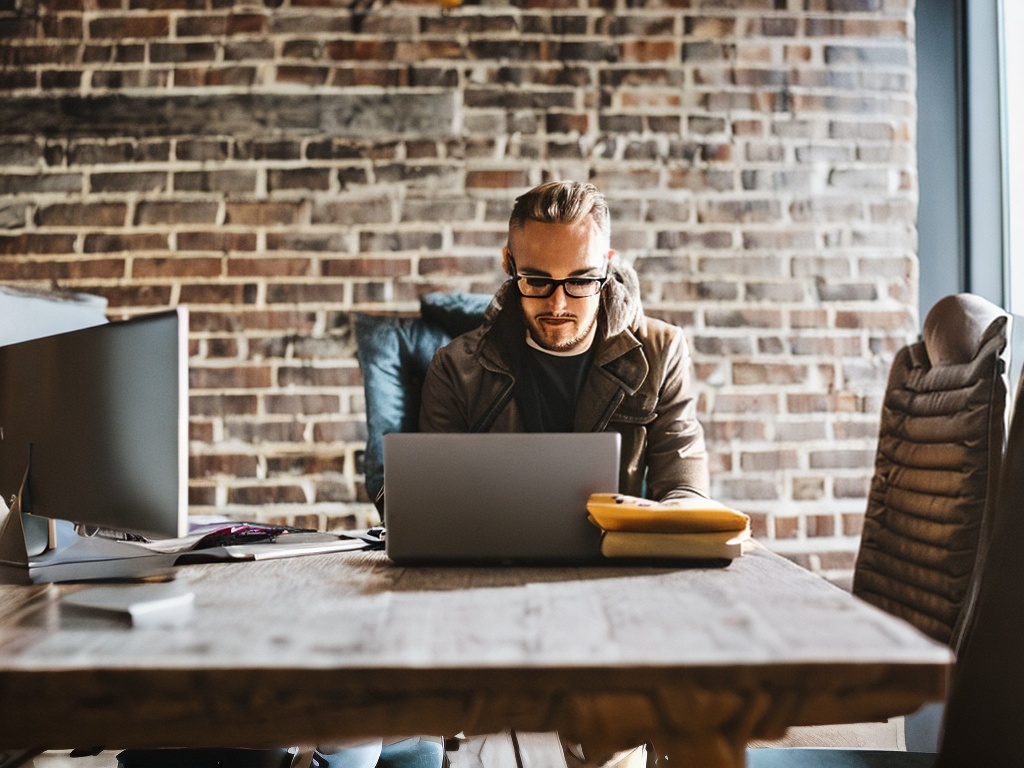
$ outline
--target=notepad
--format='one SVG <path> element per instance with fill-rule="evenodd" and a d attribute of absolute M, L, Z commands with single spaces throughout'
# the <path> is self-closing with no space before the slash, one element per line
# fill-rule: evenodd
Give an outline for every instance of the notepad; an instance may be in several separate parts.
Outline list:
<path fill-rule="evenodd" d="M 689 559 L 696 560 L 733 560 L 743 553 L 744 544 L 750 540 L 750 529 L 739 531 L 692 533 L 655 533 L 610 531 L 603 534 L 601 549 L 604 557 L 617 558 Z"/>

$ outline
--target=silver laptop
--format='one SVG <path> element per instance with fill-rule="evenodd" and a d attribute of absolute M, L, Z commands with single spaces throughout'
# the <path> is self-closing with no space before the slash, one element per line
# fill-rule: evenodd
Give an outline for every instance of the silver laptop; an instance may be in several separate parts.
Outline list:
<path fill-rule="evenodd" d="M 620 436 L 616 433 L 541 433 L 511 434 L 393 433 L 384 436 L 386 554 L 397 563 L 566 563 L 600 561 L 600 531 L 587 520 L 586 501 L 591 493 L 618 491 Z"/>

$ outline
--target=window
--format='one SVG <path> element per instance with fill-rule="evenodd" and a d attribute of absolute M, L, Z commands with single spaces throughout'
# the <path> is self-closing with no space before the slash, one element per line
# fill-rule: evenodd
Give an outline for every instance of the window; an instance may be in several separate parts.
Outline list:
<path fill-rule="evenodd" d="M 1001 47 L 1003 51 L 1003 86 L 1002 90 L 1004 114 L 1003 129 L 1005 140 L 1004 187 L 1007 201 L 1008 227 L 1007 249 L 1008 309 L 1015 314 L 1024 315 L 1024 131 L 1020 130 L 1024 123 L 1024 48 L 1021 44 L 1021 34 L 1024 30 L 1024 4 L 1017 0 L 1002 0 Z"/>

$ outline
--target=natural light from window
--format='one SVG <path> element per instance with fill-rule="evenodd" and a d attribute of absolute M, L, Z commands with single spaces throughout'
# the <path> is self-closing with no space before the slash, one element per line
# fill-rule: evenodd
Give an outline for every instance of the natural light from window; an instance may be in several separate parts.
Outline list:
<path fill-rule="evenodd" d="M 1002 27 L 1004 62 L 1003 92 L 1005 113 L 1004 131 L 1006 147 L 1006 182 L 1008 226 L 1008 289 L 1009 310 L 1016 314 L 1024 314 L 1024 132 L 1021 128 L 1024 124 L 1024 48 L 1021 44 L 1021 34 L 1024 30 L 1024 3 L 1019 0 L 1005 0 L 1002 4 Z"/>

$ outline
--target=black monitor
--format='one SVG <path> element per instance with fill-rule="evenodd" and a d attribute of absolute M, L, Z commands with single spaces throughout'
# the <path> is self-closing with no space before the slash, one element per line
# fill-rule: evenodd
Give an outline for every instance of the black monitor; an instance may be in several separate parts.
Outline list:
<path fill-rule="evenodd" d="M 185 536 L 188 527 L 187 308 L 174 309 L 0 347 L 0 492 L 10 508 L 21 491 L 20 508 L 34 516 L 70 521 L 83 526 L 137 534 L 154 539 Z"/>

